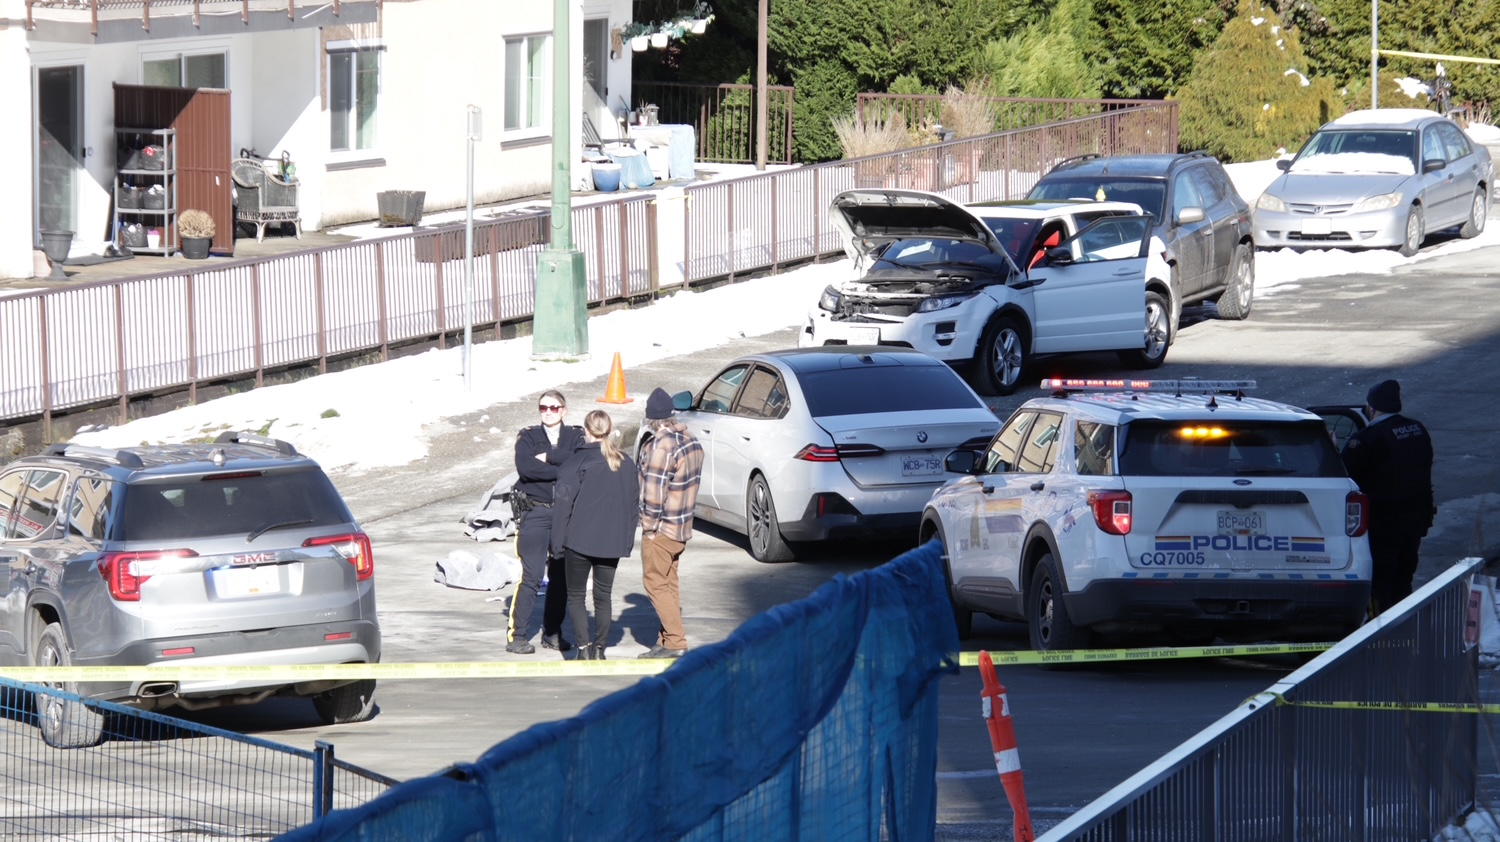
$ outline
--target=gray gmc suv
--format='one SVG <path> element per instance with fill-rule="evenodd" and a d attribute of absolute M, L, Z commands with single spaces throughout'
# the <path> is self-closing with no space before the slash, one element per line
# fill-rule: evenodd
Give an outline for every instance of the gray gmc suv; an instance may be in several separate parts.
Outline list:
<path fill-rule="evenodd" d="M 60 444 L 0 467 L 0 636 L 0 665 L 34 666 L 147 665 L 310 665 L 379 662 L 380 646 L 370 541 L 320 466 L 285 442 L 230 431 L 213 442 L 108 449 Z M 147 709 L 177 706 L 190 709 L 257 702 L 272 695 L 309 696 L 320 717 L 330 723 L 363 721 L 374 714 L 374 680 L 313 680 L 289 684 L 248 679 L 45 683 L 52 688 Z M 53 694 L 34 694 L 39 727 L 49 745 L 67 747 L 92 745 L 103 739 L 104 717 L 97 709 Z"/>

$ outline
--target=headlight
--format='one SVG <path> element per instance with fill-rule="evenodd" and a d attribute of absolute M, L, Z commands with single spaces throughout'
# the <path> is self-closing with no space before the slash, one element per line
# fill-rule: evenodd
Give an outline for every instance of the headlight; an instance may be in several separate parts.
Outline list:
<path fill-rule="evenodd" d="M 1365 199 L 1355 204 L 1351 209 L 1352 213 L 1384 210 L 1396 207 L 1402 203 L 1401 195 L 1397 193 L 1391 193 Z"/>
<path fill-rule="evenodd" d="M 968 294 L 936 297 L 932 297 L 922 300 L 917 307 L 917 312 L 921 313 L 938 311 L 958 306 L 973 296 L 977 293 L 966 293 Z"/>
<path fill-rule="evenodd" d="M 842 295 L 830 284 L 822 293 L 818 303 L 818 307 L 823 310 L 837 313 L 840 307 L 842 299 Z"/>
<path fill-rule="evenodd" d="M 1258 199 L 1256 205 L 1257 209 L 1283 213 L 1287 210 L 1284 202 L 1274 195 L 1267 193 L 1262 193 Z"/>

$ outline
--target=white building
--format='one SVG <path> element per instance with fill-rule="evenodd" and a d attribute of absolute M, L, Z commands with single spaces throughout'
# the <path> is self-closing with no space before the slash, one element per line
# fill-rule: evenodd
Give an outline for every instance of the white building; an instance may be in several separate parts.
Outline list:
<path fill-rule="evenodd" d="M 228 89 L 230 102 L 226 142 L 232 156 L 245 147 L 273 157 L 288 153 L 296 167 L 303 228 L 311 230 L 376 217 L 378 190 L 423 190 L 428 210 L 461 206 L 466 197 L 466 106 L 482 108 L 483 139 L 475 148 L 475 201 L 490 202 L 543 193 L 551 190 L 554 22 L 553 0 L 0 0 L 0 113 L 29 114 L 32 132 L 0 134 L 0 156 L 31 177 L 12 182 L 0 215 L 0 278 L 32 277 L 40 229 L 75 230 L 74 252 L 99 252 L 112 236 L 116 154 L 114 84 Z M 611 44 L 611 30 L 631 19 L 631 0 L 570 0 L 571 73 L 577 84 L 569 146 L 580 161 L 582 109 L 630 102 L 630 52 Z M 594 124 L 614 126 L 614 116 L 595 110 Z"/>

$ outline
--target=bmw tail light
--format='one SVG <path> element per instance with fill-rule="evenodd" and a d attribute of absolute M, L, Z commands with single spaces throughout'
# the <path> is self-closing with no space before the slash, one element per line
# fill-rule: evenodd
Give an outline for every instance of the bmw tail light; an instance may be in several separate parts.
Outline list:
<path fill-rule="evenodd" d="M 139 601 L 141 597 L 141 586 L 154 574 L 153 563 L 158 561 L 194 557 L 198 554 L 191 550 L 174 550 L 157 552 L 112 552 L 101 555 L 97 562 L 97 568 L 101 576 L 106 582 L 112 598 L 118 601 Z"/>
<path fill-rule="evenodd" d="M 798 460 L 821 463 L 840 462 L 839 450 L 835 447 L 808 444 L 796 453 L 793 458 Z"/>
<path fill-rule="evenodd" d="M 1108 534 L 1124 536 L 1130 533 L 1132 526 L 1132 494 L 1126 491 L 1094 491 L 1089 494 L 1089 502 L 1096 523 L 1099 529 Z"/>
<path fill-rule="evenodd" d="M 373 575 L 373 554 L 370 540 L 365 533 L 356 532 L 338 535 L 310 538 L 303 542 L 303 547 L 330 546 L 356 569 L 357 581 L 369 580 Z"/>
<path fill-rule="evenodd" d="M 1359 492 L 1350 492 L 1346 498 L 1346 515 L 1345 530 L 1347 536 L 1357 538 L 1365 535 L 1368 531 L 1370 506 L 1368 496 Z"/>

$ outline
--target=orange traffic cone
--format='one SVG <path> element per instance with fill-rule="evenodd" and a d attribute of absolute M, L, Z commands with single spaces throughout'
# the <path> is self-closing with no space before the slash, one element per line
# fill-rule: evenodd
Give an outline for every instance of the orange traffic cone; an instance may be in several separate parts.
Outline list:
<path fill-rule="evenodd" d="M 1014 837 L 1017 842 L 1032 842 L 1034 835 L 1024 791 L 1024 785 L 1013 724 L 1010 714 L 1005 688 L 999 682 L 989 653 L 982 650 L 979 654 L 979 664 L 984 686 L 982 693 L 982 710 L 988 725 L 995 760 L 1006 794 L 1014 813 Z"/>
<path fill-rule="evenodd" d="M 620 353 L 615 352 L 611 369 L 607 383 L 606 395 L 597 402 L 612 404 L 624 404 L 632 402 L 632 398 L 627 397 Z"/>

